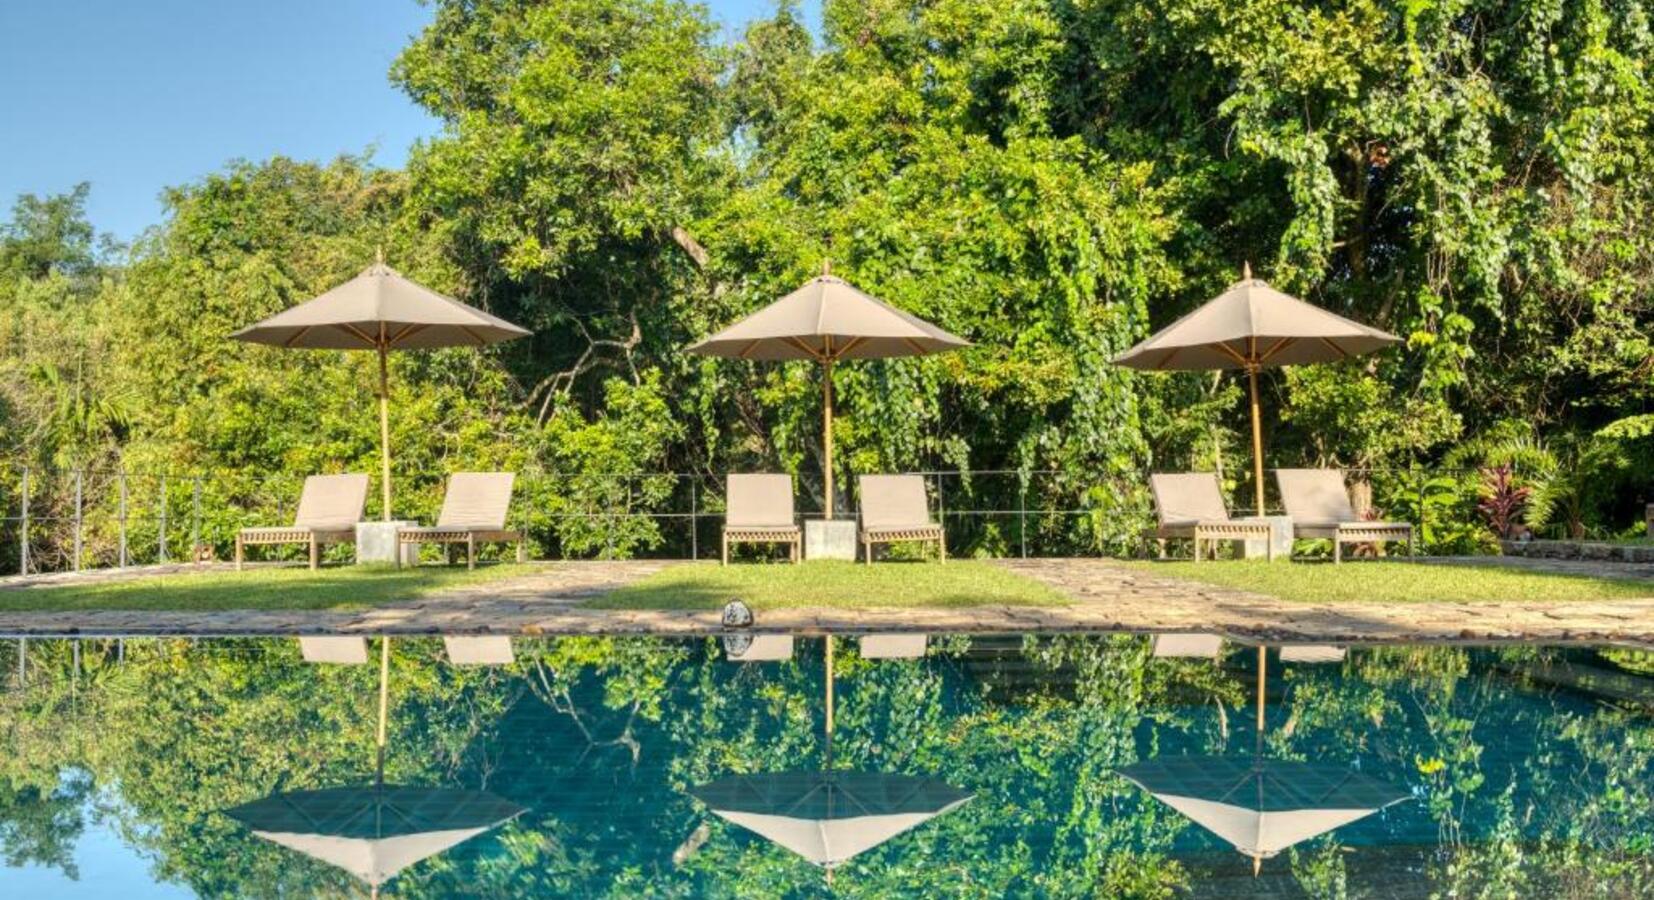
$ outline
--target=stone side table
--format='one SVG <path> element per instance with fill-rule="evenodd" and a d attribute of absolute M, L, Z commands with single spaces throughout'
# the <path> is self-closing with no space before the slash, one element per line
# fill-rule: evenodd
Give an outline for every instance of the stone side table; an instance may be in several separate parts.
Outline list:
<path fill-rule="evenodd" d="M 400 529 L 418 527 L 418 522 L 402 520 L 386 522 L 381 521 L 359 522 L 356 526 L 356 564 L 417 565 L 419 558 L 420 544 L 401 545 L 401 560 L 398 559 L 399 537 Z"/>
<path fill-rule="evenodd" d="M 855 561 L 857 557 L 857 521 L 853 519 L 809 519 L 804 522 L 804 556 L 805 560 L 828 559 Z"/>
<path fill-rule="evenodd" d="M 1291 516 L 1282 515 L 1254 516 L 1239 518 L 1235 521 L 1248 522 L 1264 522 L 1270 524 L 1272 531 L 1271 542 L 1274 546 L 1274 560 L 1279 561 L 1290 561 L 1293 545 L 1293 521 Z M 1268 548 L 1262 540 L 1251 539 L 1243 541 L 1239 541 L 1242 559 L 1263 559 L 1268 557 Z"/>

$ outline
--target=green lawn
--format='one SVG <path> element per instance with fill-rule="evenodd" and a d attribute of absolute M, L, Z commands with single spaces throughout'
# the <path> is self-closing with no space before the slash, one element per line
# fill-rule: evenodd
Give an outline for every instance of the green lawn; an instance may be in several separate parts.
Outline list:
<path fill-rule="evenodd" d="M 1224 561 L 1195 563 L 1191 561 L 1144 562 L 1130 561 L 1121 564 L 1149 573 L 1264 594 L 1292 601 L 1335 603 L 1350 602 L 1379 602 L 1390 603 L 1508 601 L 1555 602 L 1654 597 L 1654 582 L 1606 579 L 1534 572 L 1488 566 L 1359 561 L 1342 564 L 1303 562 Z"/>
<path fill-rule="evenodd" d="M 408 600 L 446 589 L 489 582 L 530 574 L 543 565 L 488 565 L 471 572 L 461 567 L 432 566 L 406 569 L 347 566 L 311 571 L 303 567 L 255 568 L 240 572 L 211 572 L 156 575 L 103 583 L 0 590 L 0 611 L 127 610 L 187 610 L 196 611 L 242 609 L 281 610 L 355 610 L 391 602 Z"/>
<path fill-rule="evenodd" d="M 847 562 L 819 561 L 797 564 L 738 564 L 722 567 L 713 562 L 672 567 L 589 602 L 590 607 L 616 609 L 716 609 L 737 597 L 756 609 L 811 607 L 858 608 L 951 607 L 990 605 L 1047 606 L 1065 605 L 1069 600 L 1047 585 L 988 563 L 958 559 L 944 564 L 925 562 L 884 562 L 869 566 Z"/>

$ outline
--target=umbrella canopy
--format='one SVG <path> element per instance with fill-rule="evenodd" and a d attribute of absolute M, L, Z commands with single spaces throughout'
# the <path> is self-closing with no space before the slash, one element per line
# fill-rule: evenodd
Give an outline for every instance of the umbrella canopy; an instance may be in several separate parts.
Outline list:
<path fill-rule="evenodd" d="M 838 771 L 729 775 L 689 791 L 715 814 L 791 850 L 815 864 L 829 869 L 967 802 L 973 795 L 940 781 L 907 775 Z"/>
<path fill-rule="evenodd" d="M 1330 831 L 1409 798 L 1408 792 L 1344 767 L 1256 757 L 1252 759 L 1208 756 L 1204 757 L 1162 757 L 1119 768 L 1116 772 L 1255 860 L 1266 859 L 1299 842 Z"/>
<path fill-rule="evenodd" d="M 1241 279 L 1223 293 L 1116 357 L 1114 363 L 1142 370 L 1246 370 L 1250 385 L 1257 515 L 1264 515 L 1262 445 L 1257 373 L 1263 367 L 1338 361 L 1377 350 L 1401 340 L 1395 336 L 1337 315 L 1275 290 L 1262 280 L 1253 278 L 1248 265 Z"/>
<path fill-rule="evenodd" d="M 510 821 L 526 810 L 522 807 L 487 792 L 385 785 L 360 788 L 337 788 L 277 794 L 224 811 L 258 836 L 340 868 L 376 888 L 409 866 Z"/>
<path fill-rule="evenodd" d="M 374 350 L 379 354 L 379 404 L 381 435 L 383 520 L 391 520 L 391 505 L 387 353 L 394 349 L 427 349 L 461 346 L 483 346 L 528 335 L 529 331 L 406 279 L 380 260 L 353 279 L 313 299 L 232 334 L 235 339 L 289 349 Z"/>
<path fill-rule="evenodd" d="M 826 517 L 833 518 L 832 461 L 832 366 L 841 359 L 875 359 L 926 355 L 970 346 L 970 342 L 874 298 L 826 272 L 800 288 L 717 333 L 685 349 L 688 353 L 746 360 L 814 360 L 824 365 L 824 472 Z"/>

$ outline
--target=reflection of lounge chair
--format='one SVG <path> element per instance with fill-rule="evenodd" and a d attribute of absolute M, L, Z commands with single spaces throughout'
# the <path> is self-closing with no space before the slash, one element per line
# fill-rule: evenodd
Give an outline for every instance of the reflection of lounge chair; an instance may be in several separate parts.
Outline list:
<path fill-rule="evenodd" d="M 1157 543 L 1160 558 L 1165 558 L 1167 539 L 1190 539 L 1193 544 L 1193 559 L 1198 563 L 1202 558 L 1203 543 L 1209 548 L 1214 540 L 1261 540 L 1265 544 L 1267 557 L 1273 561 L 1272 527 L 1268 522 L 1232 520 L 1228 514 L 1215 473 L 1151 474 L 1150 481 L 1156 509 L 1157 525 L 1152 534 Z"/>
<path fill-rule="evenodd" d="M 361 519 L 369 480 L 366 474 L 310 475 L 305 480 L 292 526 L 245 528 L 236 535 L 234 560 L 237 571 L 242 568 L 245 547 L 251 545 L 308 544 L 310 569 L 318 568 L 321 549 L 328 544 L 354 542 L 355 525 Z"/>
<path fill-rule="evenodd" d="M 927 636 L 922 633 L 884 633 L 863 635 L 859 640 L 860 655 L 865 659 L 911 659 L 924 657 L 927 649 Z"/>
<path fill-rule="evenodd" d="M 352 665 L 366 664 L 368 660 L 368 652 L 365 638 L 357 636 L 306 636 L 298 638 L 302 658 L 309 663 Z"/>
<path fill-rule="evenodd" d="M 1280 649 L 1280 660 L 1284 663 L 1309 664 L 1341 663 L 1346 657 L 1346 648 L 1332 645 L 1287 645 Z"/>
<path fill-rule="evenodd" d="M 525 562 L 524 536 L 520 531 L 508 530 L 506 526 L 515 474 L 507 472 L 497 473 L 453 473 L 449 478 L 442 507 L 435 527 L 419 527 L 400 529 L 398 539 L 400 544 L 436 543 L 451 546 L 462 544 L 467 548 L 467 568 L 474 568 L 477 544 L 489 542 L 515 543 L 517 562 Z"/>
<path fill-rule="evenodd" d="M 1293 521 L 1294 537 L 1302 539 L 1327 539 L 1333 542 L 1335 564 L 1342 561 L 1342 545 L 1371 543 L 1379 545 L 1387 541 L 1406 542 L 1409 556 L 1413 555 L 1413 530 L 1410 524 L 1361 520 L 1354 511 L 1341 472 L 1329 469 L 1282 469 L 1275 472 L 1284 508 Z"/>
<path fill-rule="evenodd" d="M 726 635 L 723 641 L 727 658 L 731 661 L 746 662 L 784 661 L 792 658 L 794 651 L 794 638 L 790 635 L 762 634 L 743 634 Z"/>
<path fill-rule="evenodd" d="M 507 665 L 515 661 L 510 636 L 443 636 L 445 649 L 450 663 L 454 665 L 473 665 L 492 666 Z"/>
<path fill-rule="evenodd" d="M 1167 633 L 1153 635 L 1152 646 L 1152 655 L 1157 658 L 1199 658 L 1216 660 L 1221 652 L 1224 639 L 1219 635 L 1191 633 Z"/>
<path fill-rule="evenodd" d="M 860 538 L 867 562 L 871 564 L 874 544 L 904 541 L 934 541 L 938 547 L 939 559 L 946 561 L 945 535 L 942 526 L 931 518 L 922 477 L 917 475 L 864 475 L 859 478 L 860 512 Z"/>
<path fill-rule="evenodd" d="M 727 566 L 730 546 L 734 542 L 787 544 L 790 562 L 799 562 L 801 534 L 795 519 L 792 481 L 790 475 L 766 473 L 729 474 L 726 485 L 727 507 L 722 539 L 721 562 Z"/>

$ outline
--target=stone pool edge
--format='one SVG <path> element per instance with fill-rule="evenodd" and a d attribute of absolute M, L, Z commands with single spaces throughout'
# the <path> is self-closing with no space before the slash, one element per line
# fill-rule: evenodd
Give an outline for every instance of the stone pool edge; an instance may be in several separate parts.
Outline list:
<path fill-rule="evenodd" d="M 801 608 L 760 612 L 757 630 L 805 634 L 881 631 L 992 633 L 1212 632 L 1248 641 L 1340 643 L 1419 642 L 1514 642 L 1614 644 L 1654 649 L 1654 599 L 1563 603 L 1348 604 L 1310 605 L 1165 578 L 1098 559 L 1003 560 L 1000 565 L 1058 587 L 1074 601 L 1065 607 L 982 607 L 854 610 Z M 664 635 L 693 636 L 725 633 L 717 611 L 603 610 L 582 607 L 584 602 L 674 563 L 634 562 L 617 563 L 567 563 L 539 576 L 469 588 L 358 612 L 237 610 L 205 612 L 126 611 L 0 612 L 0 636 L 269 636 L 326 633 L 555 635 L 559 634 Z"/>

